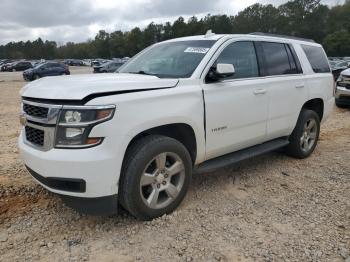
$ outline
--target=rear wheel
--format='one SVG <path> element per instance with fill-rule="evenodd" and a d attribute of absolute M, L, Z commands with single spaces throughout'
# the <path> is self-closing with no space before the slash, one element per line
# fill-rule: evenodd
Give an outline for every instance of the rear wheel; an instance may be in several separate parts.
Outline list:
<path fill-rule="evenodd" d="M 170 213 L 177 208 L 185 196 L 191 180 L 192 166 L 191 158 L 186 148 L 178 141 L 168 137 L 155 135 L 151 135 L 136 141 L 127 152 L 123 168 L 120 185 L 119 198 L 122 206 L 137 218 L 144 220 L 148 220 Z"/>
<path fill-rule="evenodd" d="M 300 158 L 300 159 L 305 158 L 311 155 L 315 148 L 317 144 L 319 136 L 320 128 L 320 120 L 318 115 L 315 111 L 309 110 L 305 110 L 303 109 L 300 114 L 297 124 L 290 138 L 290 144 L 287 146 L 286 151 L 287 154 L 293 157 Z"/>

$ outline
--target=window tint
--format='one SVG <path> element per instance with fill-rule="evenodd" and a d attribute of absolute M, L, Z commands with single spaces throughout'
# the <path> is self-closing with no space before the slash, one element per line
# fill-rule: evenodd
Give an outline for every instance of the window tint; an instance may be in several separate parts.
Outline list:
<path fill-rule="evenodd" d="M 296 69 L 291 66 L 290 61 L 285 44 L 281 43 L 262 42 L 262 47 L 264 54 L 265 58 L 266 66 L 265 70 L 267 75 L 278 75 L 291 74 L 296 73 Z"/>
<path fill-rule="evenodd" d="M 229 78 L 233 79 L 254 77 L 258 77 L 259 75 L 258 65 L 257 61 L 256 54 L 253 42 L 235 42 L 226 47 L 217 59 L 217 63 L 221 63 L 232 64 L 235 68 L 235 75 Z"/>
<path fill-rule="evenodd" d="M 325 73 L 330 72 L 330 66 L 329 68 L 328 60 L 322 48 L 320 47 L 310 46 L 306 45 L 302 45 L 302 47 L 311 65 L 314 72 L 317 73 Z"/>
<path fill-rule="evenodd" d="M 294 58 L 292 54 L 289 46 L 287 44 L 285 47 L 287 52 L 290 65 L 290 72 L 294 74 L 298 73 L 298 71 L 296 63 Z"/>

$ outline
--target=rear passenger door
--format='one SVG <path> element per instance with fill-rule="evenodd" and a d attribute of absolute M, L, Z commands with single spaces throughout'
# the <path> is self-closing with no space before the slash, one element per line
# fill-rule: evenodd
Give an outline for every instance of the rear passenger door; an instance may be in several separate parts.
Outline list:
<path fill-rule="evenodd" d="M 269 103 L 267 129 L 267 139 L 270 140 L 276 138 L 290 135 L 295 126 L 298 117 L 301 109 L 308 95 L 302 70 L 299 60 L 292 45 L 287 43 L 265 42 L 256 42 L 261 71 L 263 78 L 262 80 L 268 88 L 269 92 Z"/>

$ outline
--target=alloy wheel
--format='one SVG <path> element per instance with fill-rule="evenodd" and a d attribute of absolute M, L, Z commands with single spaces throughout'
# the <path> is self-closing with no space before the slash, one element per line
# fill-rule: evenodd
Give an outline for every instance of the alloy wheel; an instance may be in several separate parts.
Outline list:
<path fill-rule="evenodd" d="M 152 159 L 147 165 L 140 179 L 140 191 L 143 202 L 150 208 L 155 209 L 160 209 L 165 207 L 172 203 L 178 196 L 184 184 L 185 176 L 185 167 L 183 162 L 177 154 L 169 152 L 163 152 Z"/>
<path fill-rule="evenodd" d="M 305 124 L 302 135 L 300 139 L 300 144 L 302 151 L 307 152 L 312 149 L 316 141 L 318 129 L 318 127 L 315 120 L 313 119 L 308 119 Z"/>

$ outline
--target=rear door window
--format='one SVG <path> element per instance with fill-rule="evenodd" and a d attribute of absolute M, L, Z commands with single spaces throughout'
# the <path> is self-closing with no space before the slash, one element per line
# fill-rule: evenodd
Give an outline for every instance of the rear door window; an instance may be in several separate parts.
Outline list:
<path fill-rule="evenodd" d="M 305 53 L 311 65 L 314 72 L 317 73 L 326 73 L 330 72 L 330 68 L 329 65 L 328 60 L 324 52 L 323 48 L 315 46 L 303 45 L 301 45 L 301 46 Z"/>
<path fill-rule="evenodd" d="M 265 74 L 269 76 L 278 75 L 293 74 L 297 73 L 295 61 L 291 60 L 290 56 L 288 54 L 286 45 L 283 43 L 261 42 L 262 52 L 263 50 L 265 60 L 265 64 L 264 68 Z"/>

